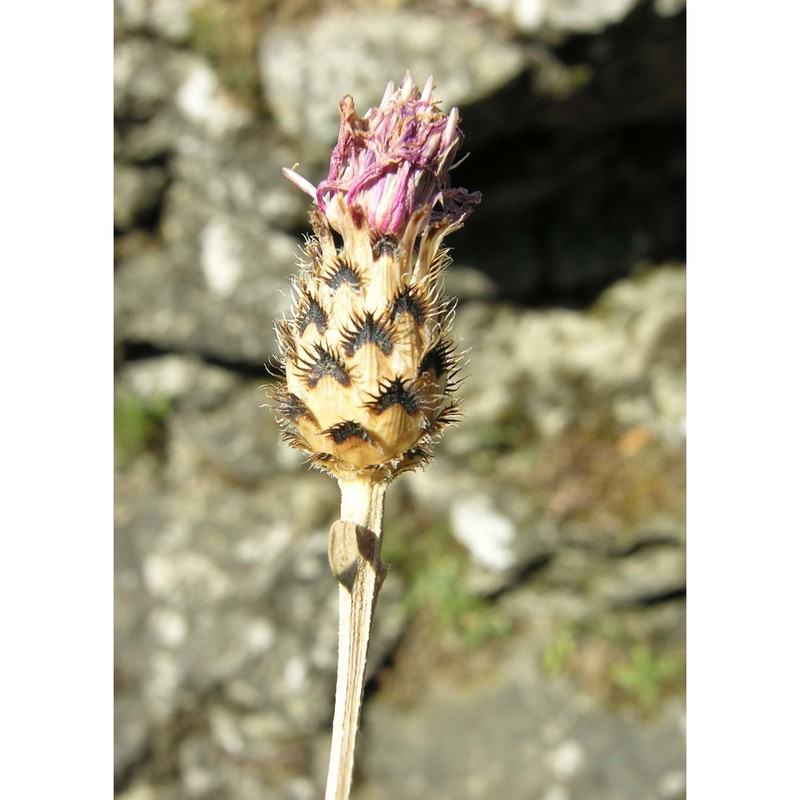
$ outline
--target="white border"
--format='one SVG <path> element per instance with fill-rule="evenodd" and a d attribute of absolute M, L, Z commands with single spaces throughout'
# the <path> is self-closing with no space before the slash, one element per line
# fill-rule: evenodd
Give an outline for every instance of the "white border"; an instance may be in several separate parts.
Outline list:
<path fill-rule="evenodd" d="M 695 2 L 688 10 L 689 30 L 688 416 L 689 540 L 688 565 L 688 798 L 778 798 L 798 795 L 798 722 L 800 577 L 798 573 L 798 453 L 800 266 L 798 262 L 800 115 L 798 108 L 797 6 L 772 0 L 760 4 Z"/>
<path fill-rule="evenodd" d="M 3 429 L 2 555 L 0 559 L 0 606 L 2 613 L 0 672 L 0 728 L 4 732 L 0 797 L 109 797 L 113 782 L 112 362 L 113 274 L 112 2 L 100 3 L 11 3 L 2 12 L 3 46 L 0 50 L 2 198 L 0 319 L 3 383 L 0 399 Z"/>

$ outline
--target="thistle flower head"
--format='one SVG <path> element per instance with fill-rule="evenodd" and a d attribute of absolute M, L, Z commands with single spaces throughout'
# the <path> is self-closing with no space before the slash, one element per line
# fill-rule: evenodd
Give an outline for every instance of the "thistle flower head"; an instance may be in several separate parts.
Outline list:
<path fill-rule="evenodd" d="M 452 304 L 442 293 L 439 279 L 450 258 L 440 244 L 445 235 L 461 225 L 481 196 L 450 187 L 449 173 L 462 139 L 457 108 L 446 115 L 434 104 L 432 78 L 420 92 L 408 74 L 397 91 L 390 82 L 380 105 L 358 118 L 350 95 L 340 102 L 341 125 L 328 176 L 316 187 L 291 169 L 283 172 L 314 199 L 316 206 L 310 217 L 316 236 L 308 241 L 291 319 L 280 321 L 277 328 L 286 371 L 286 383 L 279 393 L 279 405 L 287 440 L 310 453 L 314 463 L 340 477 L 368 471 L 389 478 L 428 460 L 431 440 L 457 415 L 453 378 L 458 361 L 449 332 Z M 340 235 L 341 246 L 337 248 L 332 231 Z"/>
<path fill-rule="evenodd" d="M 371 230 L 382 234 L 399 235 L 409 223 L 415 210 L 427 210 L 437 220 L 447 218 L 450 223 L 461 223 L 480 199 L 480 194 L 450 188 L 449 171 L 463 139 L 456 107 L 446 116 L 432 101 L 433 79 L 429 78 L 422 91 L 417 88 L 411 76 L 407 75 L 397 90 L 389 83 L 379 106 L 370 109 L 362 119 L 356 115 L 353 98 L 347 94 L 340 103 L 341 123 L 337 145 L 332 153 L 328 178 L 315 187 L 290 170 L 284 170 L 286 175 L 312 196 L 334 230 L 344 234 L 343 211 L 357 217 L 363 216 Z"/>

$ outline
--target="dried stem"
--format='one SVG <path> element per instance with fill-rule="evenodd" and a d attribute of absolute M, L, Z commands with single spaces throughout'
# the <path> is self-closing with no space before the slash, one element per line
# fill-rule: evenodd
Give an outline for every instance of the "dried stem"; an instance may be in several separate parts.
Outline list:
<path fill-rule="evenodd" d="M 348 800 L 352 782 L 355 746 L 365 683 L 368 647 L 374 609 L 387 570 L 380 559 L 383 507 L 386 484 L 362 478 L 339 481 L 342 496 L 341 519 L 332 524 L 329 541 L 329 558 L 332 570 L 339 583 L 339 643 L 336 691 L 331 750 L 325 800 Z"/>

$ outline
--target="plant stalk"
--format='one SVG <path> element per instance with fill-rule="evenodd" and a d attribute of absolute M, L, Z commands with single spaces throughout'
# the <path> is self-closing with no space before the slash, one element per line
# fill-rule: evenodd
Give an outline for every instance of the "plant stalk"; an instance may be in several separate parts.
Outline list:
<path fill-rule="evenodd" d="M 355 480 L 339 479 L 342 498 L 341 518 L 332 525 L 329 540 L 329 559 L 333 573 L 339 583 L 339 640 L 336 690 L 331 749 L 325 800 L 348 800 L 352 783 L 355 747 L 365 683 L 368 648 L 375 604 L 387 570 L 380 560 L 382 521 L 386 484 L 363 479 Z"/>

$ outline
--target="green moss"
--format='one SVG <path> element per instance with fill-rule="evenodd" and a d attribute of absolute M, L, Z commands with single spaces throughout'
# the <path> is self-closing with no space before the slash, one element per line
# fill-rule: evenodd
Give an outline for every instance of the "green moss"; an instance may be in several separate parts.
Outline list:
<path fill-rule="evenodd" d="M 115 401 L 114 422 L 115 461 L 122 466 L 146 450 L 160 451 L 163 447 L 164 431 L 164 423 L 171 406 L 170 401 L 164 397 L 148 402 L 137 396 L 128 394 L 119 396 Z"/>
<path fill-rule="evenodd" d="M 684 689 L 685 663 L 685 646 L 673 636 L 666 638 L 649 629 L 642 611 L 621 616 L 605 615 L 579 621 L 566 621 L 559 626 L 542 652 L 541 661 L 543 669 L 549 677 L 565 676 L 575 680 L 583 690 L 599 699 L 612 709 L 627 708 L 644 717 L 653 714 L 668 696 L 681 693 Z"/>
<path fill-rule="evenodd" d="M 406 610 L 410 616 L 421 615 L 429 616 L 442 632 L 454 633 L 464 648 L 473 650 L 492 638 L 503 637 L 511 632 L 511 622 L 498 612 L 491 602 L 468 591 L 465 584 L 468 556 L 464 550 L 454 539 L 447 524 L 437 523 L 414 534 L 410 529 L 390 529 L 385 539 L 384 560 L 404 576 L 408 584 L 405 599 Z"/>
<path fill-rule="evenodd" d="M 652 711 L 658 704 L 666 690 L 678 683 L 682 683 L 685 673 L 685 657 L 677 653 L 658 653 L 646 645 L 636 645 L 624 663 L 611 667 L 610 678 L 615 687 L 632 700 L 638 707 L 647 712 Z"/>
<path fill-rule="evenodd" d="M 261 102 L 261 92 L 257 62 L 257 51 L 258 37 L 267 14 L 275 4 L 270 0 L 206 0 L 192 10 L 192 25 L 187 44 L 194 51 L 208 59 L 224 86 L 251 107 L 258 107 Z"/>
<path fill-rule="evenodd" d="M 549 676 L 554 677 L 564 673 L 568 660 L 574 656 L 577 649 L 577 645 L 574 633 L 569 629 L 562 629 L 558 634 L 555 639 L 546 646 L 542 658 L 542 667 Z"/>

